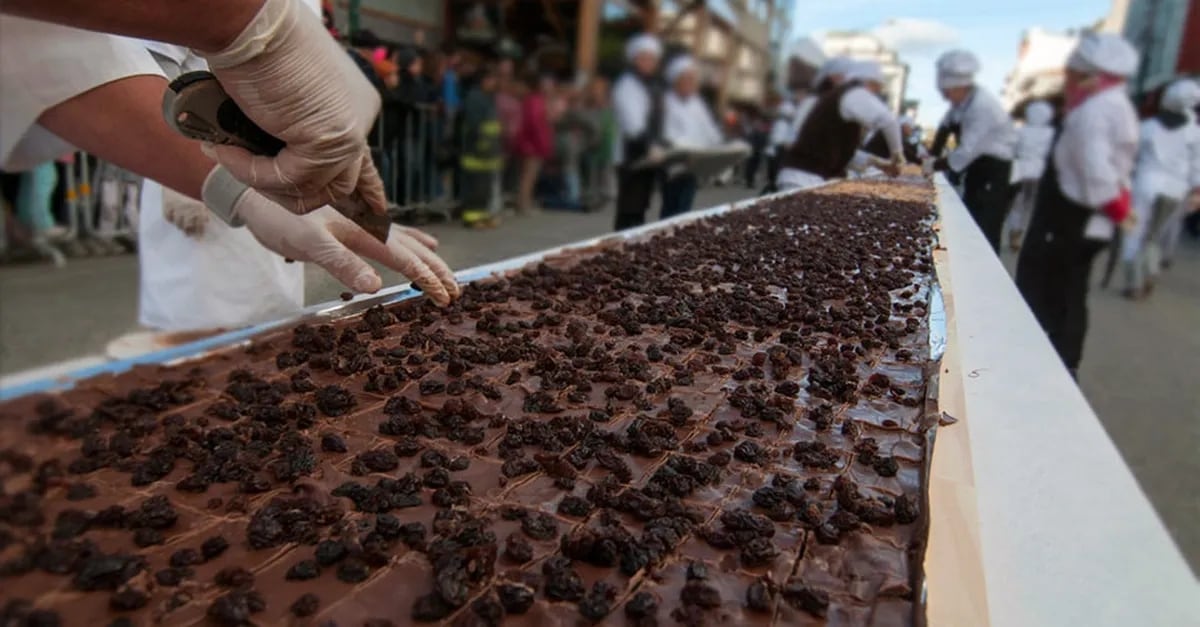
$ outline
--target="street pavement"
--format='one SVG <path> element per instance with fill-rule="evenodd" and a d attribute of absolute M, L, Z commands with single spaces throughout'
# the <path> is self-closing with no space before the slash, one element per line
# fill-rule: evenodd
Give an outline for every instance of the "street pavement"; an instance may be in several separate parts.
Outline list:
<path fill-rule="evenodd" d="M 1115 290 L 1095 290 L 1092 297 L 1091 328 L 1080 379 L 1085 394 L 1196 572 L 1200 572 L 1200 339 L 1200 245 L 1187 244 L 1149 302 L 1133 303 L 1122 300 Z M 133 255 L 71 260 L 62 270 L 44 265 L 0 266 L 0 375 L 102 352 L 110 339 L 136 329 L 137 263 Z M 509 217 L 495 230 L 472 231 L 453 225 L 432 225 L 426 229 L 440 239 L 442 256 L 456 269 L 475 266 L 604 234 L 612 229 L 612 209 L 590 214 L 547 212 L 525 217 Z M 335 300 L 344 289 L 320 270 L 308 267 L 307 302 L 311 304 Z M 747 198 L 750 194 L 741 187 L 702 190 L 696 206 L 705 207 Z M 402 281 L 397 275 L 385 272 L 385 285 Z M 1088 512 L 1085 516 L 1120 516 L 1120 512 Z"/>

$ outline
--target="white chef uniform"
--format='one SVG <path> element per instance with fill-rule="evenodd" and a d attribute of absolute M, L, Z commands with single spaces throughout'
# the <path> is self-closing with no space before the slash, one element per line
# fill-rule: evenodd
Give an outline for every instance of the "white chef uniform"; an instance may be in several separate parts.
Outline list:
<path fill-rule="evenodd" d="M 710 148 L 720 145 L 723 141 L 723 136 L 706 103 L 697 93 L 684 98 L 675 89 L 669 89 L 664 97 L 663 137 L 672 147 L 689 148 Z M 673 61 L 667 72 L 668 79 L 672 84 L 684 71 L 695 71 L 694 62 L 688 57 L 681 57 Z"/>
<path fill-rule="evenodd" d="M 1054 111 L 1051 105 L 1043 101 L 1035 101 L 1028 104 L 1025 109 L 1025 123 L 1017 132 L 1017 141 L 1011 181 L 1018 186 L 1018 193 L 1007 221 L 1007 229 L 1011 232 L 1023 232 L 1027 226 L 1036 199 L 1038 183 L 1044 173 L 1047 159 L 1053 143 L 1055 130 L 1052 125 Z"/>
<path fill-rule="evenodd" d="M 863 130 L 858 142 L 876 132 L 883 133 L 891 154 L 898 155 L 903 153 L 899 122 L 883 100 L 865 87 L 859 85 L 844 91 L 838 103 L 838 112 L 842 119 L 857 123 Z M 815 186 L 823 182 L 824 178 L 814 173 L 786 166 L 779 173 L 778 186 L 780 190 L 799 189 Z M 878 81 L 883 80 L 877 65 L 873 63 L 852 63 L 845 75 L 847 80 Z M 859 152 L 851 166 L 860 168 L 865 162 L 865 153 Z"/>
<path fill-rule="evenodd" d="M 60 156 L 72 149 L 70 145 L 37 123 L 37 118 L 53 106 L 112 81 L 136 75 L 162 75 L 148 52 L 131 41 L 110 35 L 0 14 L 0 85 L 3 89 L 3 102 L 0 108 L 0 167 L 11 172 L 24 170 Z"/>
<path fill-rule="evenodd" d="M 1191 111 L 1200 101 L 1200 85 L 1189 79 L 1182 79 L 1170 85 L 1164 93 L 1160 106 L 1165 112 L 1179 117 L 1170 128 L 1159 115 L 1141 123 L 1139 147 L 1132 187 L 1133 209 L 1137 217 L 1134 227 L 1122 241 L 1122 260 L 1128 264 L 1129 288 L 1140 289 L 1147 274 L 1153 278 L 1161 270 L 1162 252 L 1175 232 L 1171 228 L 1182 219 L 1184 203 L 1191 190 L 1200 188 L 1200 131 L 1195 122 Z"/>
<path fill-rule="evenodd" d="M 304 304 L 304 266 L 298 263 L 289 264 L 277 254 L 261 246 L 247 228 L 235 228 L 211 215 L 199 236 L 189 236 L 164 218 L 163 203 L 200 203 L 147 179 L 143 185 L 139 229 L 139 264 L 140 268 L 139 321 L 142 325 L 164 331 L 188 331 L 239 327 L 286 317 L 300 311 Z M 157 55 L 169 75 L 206 69 L 205 62 L 184 47 L 156 42 L 140 42 Z"/>

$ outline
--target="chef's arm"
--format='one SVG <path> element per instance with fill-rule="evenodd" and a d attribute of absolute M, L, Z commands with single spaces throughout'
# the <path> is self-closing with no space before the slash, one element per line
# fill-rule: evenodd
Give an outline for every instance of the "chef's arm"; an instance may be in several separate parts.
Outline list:
<path fill-rule="evenodd" d="M 903 148 L 899 121 L 880 99 L 865 89 L 853 89 L 844 94 L 839 104 L 840 115 L 845 119 L 857 122 L 869 132 L 876 131 L 882 134 L 886 142 L 890 157 L 895 161 L 903 158 Z"/>
<path fill-rule="evenodd" d="M 187 139 L 170 129 L 163 118 L 160 103 L 167 86 L 164 77 L 153 75 L 137 75 L 106 83 L 60 103 L 44 111 L 38 120 L 41 125 L 78 148 L 135 173 L 157 181 L 191 198 L 200 199 L 204 180 L 216 164 L 200 151 L 200 144 Z"/>
<path fill-rule="evenodd" d="M 0 12 L 13 15 L 84 29 L 172 43 L 210 52 L 225 49 L 242 31 L 262 7 L 264 0 L 95 0 L 3 0 L 0 4 Z"/>
<path fill-rule="evenodd" d="M 935 158 L 940 158 L 943 153 L 950 136 L 950 129 L 944 122 L 937 129 L 929 154 Z"/>

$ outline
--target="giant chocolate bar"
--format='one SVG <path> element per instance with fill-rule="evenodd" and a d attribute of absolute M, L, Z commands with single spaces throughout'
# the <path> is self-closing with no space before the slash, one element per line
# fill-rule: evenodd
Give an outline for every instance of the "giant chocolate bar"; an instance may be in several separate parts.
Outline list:
<path fill-rule="evenodd" d="M 933 239 L 928 188 L 921 200 L 897 200 L 869 194 L 800 194 L 669 229 L 656 236 L 574 252 L 466 287 L 462 300 L 444 310 L 422 300 L 403 302 L 330 324 L 300 326 L 194 362 L 90 380 L 61 395 L 29 396 L 0 406 L 0 625 L 401 625 L 442 621 L 455 625 L 920 625 L 927 446 L 928 325 Z"/>

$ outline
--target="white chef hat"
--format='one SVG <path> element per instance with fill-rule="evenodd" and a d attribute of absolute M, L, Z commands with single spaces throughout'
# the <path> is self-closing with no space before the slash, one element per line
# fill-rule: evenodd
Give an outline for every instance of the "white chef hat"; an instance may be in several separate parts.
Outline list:
<path fill-rule="evenodd" d="M 1024 117 L 1026 124 L 1034 126 L 1049 126 L 1053 119 L 1054 111 L 1053 106 L 1044 101 L 1036 100 L 1026 105 Z"/>
<path fill-rule="evenodd" d="M 694 72 L 697 67 L 695 60 L 692 56 L 686 54 L 675 57 L 668 65 L 666 71 L 666 77 L 669 82 L 673 83 L 682 75 L 688 72 Z"/>
<path fill-rule="evenodd" d="M 1103 73 L 1119 77 L 1129 77 L 1136 72 L 1139 60 L 1138 51 L 1122 37 L 1114 33 L 1103 33 L 1089 32 L 1083 36 L 1069 57 L 1067 63 L 1067 68 L 1087 74 Z"/>
<path fill-rule="evenodd" d="M 813 68 L 821 68 L 827 61 L 825 54 L 814 40 L 807 37 L 796 40 L 791 46 L 789 56 L 797 59 L 809 66 Z"/>
<path fill-rule="evenodd" d="M 946 89 L 974 85 L 974 76 L 980 69 L 980 62 L 974 54 L 965 50 L 952 50 L 943 54 L 936 62 L 937 76 L 937 84 L 939 89 Z"/>
<path fill-rule="evenodd" d="M 663 48 L 659 39 L 653 35 L 646 33 L 642 33 L 630 39 L 626 46 L 625 52 L 627 61 L 631 62 L 638 56 L 643 53 L 651 53 L 661 58 L 663 52 Z"/>
<path fill-rule="evenodd" d="M 1180 79 L 1169 85 L 1163 94 L 1161 104 L 1164 109 L 1178 113 L 1184 113 L 1196 107 L 1200 102 L 1200 85 L 1190 79 Z"/>
<path fill-rule="evenodd" d="M 835 56 L 824 62 L 813 81 L 813 86 L 819 86 L 823 81 L 831 76 L 845 76 L 853 68 L 854 60 L 848 57 L 842 56 Z"/>
<path fill-rule="evenodd" d="M 794 116 L 796 112 L 796 107 L 791 101 L 784 101 L 779 106 L 777 113 L 780 116 L 790 118 Z"/>
<path fill-rule="evenodd" d="M 882 67 L 878 62 L 870 60 L 853 61 L 845 73 L 846 80 L 855 80 L 865 82 L 872 82 L 883 83 L 885 79 Z"/>

